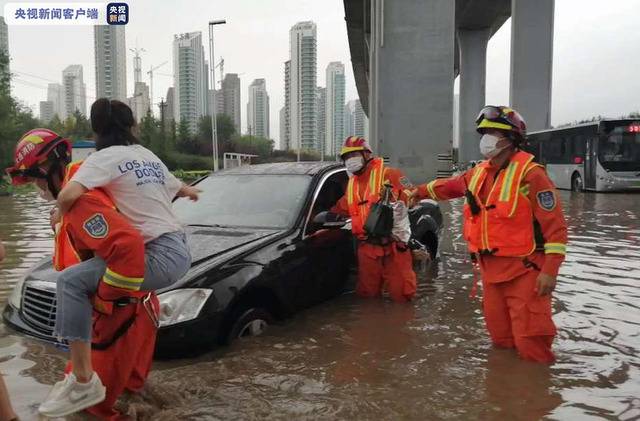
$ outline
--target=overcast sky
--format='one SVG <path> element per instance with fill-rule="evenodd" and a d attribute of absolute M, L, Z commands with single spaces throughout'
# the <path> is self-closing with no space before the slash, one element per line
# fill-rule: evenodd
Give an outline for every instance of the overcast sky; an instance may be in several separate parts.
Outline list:
<path fill-rule="evenodd" d="M 175 33 L 202 31 L 208 59 L 207 22 L 211 19 L 226 19 L 228 23 L 215 29 L 215 61 L 224 56 L 226 73 L 239 73 L 242 81 L 242 126 L 246 130 L 246 107 L 248 86 L 256 78 L 265 78 L 270 99 L 271 138 L 279 139 L 278 113 L 284 102 L 283 64 L 289 57 L 288 30 L 298 21 L 315 20 L 318 30 L 318 86 L 325 86 L 325 68 L 330 61 L 343 61 L 347 70 L 347 101 L 357 97 L 350 60 L 342 0 L 130 0 L 131 14 L 126 30 L 127 48 L 137 45 L 147 50 L 142 57 L 144 73 L 152 66 L 168 61 L 154 76 L 154 101 L 158 102 L 172 84 L 172 77 L 160 75 L 173 73 L 172 42 Z M 603 0 L 556 0 L 553 79 L 552 120 L 554 125 L 599 114 L 614 117 L 640 110 L 640 31 L 638 23 L 639 0 L 616 0 L 603 7 Z M 46 86 L 48 82 L 60 82 L 62 70 L 69 64 L 83 64 L 89 106 L 95 95 L 95 78 L 93 36 L 92 28 L 87 26 L 63 27 L 8 27 L 12 71 L 17 74 L 12 86 L 14 95 L 39 113 L 39 101 L 46 100 Z M 487 70 L 487 103 L 508 103 L 510 25 L 508 21 L 489 43 Z M 133 92 L 133 54 L 128 51 L 127 66 L 128 96 Z M 0 0 L 0 13 L 4 13 L 5 0 Z M 148 84 L 148 76 L 143 74 L 144 79 Z"/>

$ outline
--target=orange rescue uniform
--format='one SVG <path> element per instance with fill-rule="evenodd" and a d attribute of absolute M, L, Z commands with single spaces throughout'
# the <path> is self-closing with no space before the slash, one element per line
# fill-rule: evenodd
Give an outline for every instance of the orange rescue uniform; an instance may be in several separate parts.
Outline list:
<path fill-rule="evenodd" d="M 389 239 L 381 244 L 374 244 L 368 241 L 364 228 L 364 224 L 369 214 L 371 206 L 379 200 L 382 186 L 389 183 L 392 187 L 395 200 L 401 200 L 406 203 L 411 194 L 412 186 L 400 170 L 393 168 L 384 167 L 382 159 L 378 158 L 370 161 L 362 174 L 350 176 L 347 192 L 332 208 L 332 212 L 350 216 L 352 220 L 352 231 L 358 242 L 357 250 L 358 258 L 358 280 L 355 293 L 363 297 L 374 297 L 381 296 L 385 283 L 392 300 L 399 302 L 405 302 L 410 300 L 414 297 L 416 290 L 416 276 L 413 270 L 412 254 L 405 244 L 400 244 Z"/>
<path fill-rule="evenodd" d="M 552 362 L 556 359 L 550 348 L 557 331 L 551 316 L 551 295 L 537 296 L 536 281 L 540 272 L 556 277 L 566 254 L 567 227 L 555 187 L 541 166 L 532 162 L 533 156 L 522 151 L 514 153 L 505 167 L 497 168 L 487 160 L 458 176 L 433 181 L 417 188 L 416 198 L 430 198 L 436 200 L 447 200 L 466 196 L 464 208 L 464 236 L 470 250 L 478 259 L 483 281 L 483 306 L 486 325 L 494 344 L 499 347 L 516 348 L 522 358 L 540 362 Z"/>
<path fill-rule="evenodd" d="M 92 365 L 106 387 L 106 400 L 86 411 L 102 419 L 118 419 L 121 415 L 112 407 L 124 390 L 138 391 L 142 388 L 150 370 L 154 351 L 157 328 L 156 324 L 159 304 L 155 294 L 139 290 L 144 277 L 145 265 L 145 248 L 142 236 L 116 209 L 112 201 L 105 192 L 99 189 L 94 189 L 82 195 L 64 217 L 56 234 L 54 260 L 55 270 L 62 270 L 95 255 L 105 260 L 107 268 L 104 276 L 93 299 L 94 310 L 92 344 Z M 82 163 L 72 163 L 67 168 L 66 183 Z M 65 372 L 70 372 L 72 368 L 69 361 Z"/>

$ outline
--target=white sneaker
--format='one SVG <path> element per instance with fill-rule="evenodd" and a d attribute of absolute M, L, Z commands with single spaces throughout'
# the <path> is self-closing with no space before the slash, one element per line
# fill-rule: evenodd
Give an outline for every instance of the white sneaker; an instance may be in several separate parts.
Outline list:
<path fill-rule="evenodd" d="M 66 376 L 65 379 L 55 384 L 47 399 L 40 405 L 39 410 L 40 414 L 52 418 L 63 417 L 85 409 L 102 402 L 105 398 L 106 390 L 97 374 L 94 372 L 88 383 L 79 383 L 73 373 Z"/>

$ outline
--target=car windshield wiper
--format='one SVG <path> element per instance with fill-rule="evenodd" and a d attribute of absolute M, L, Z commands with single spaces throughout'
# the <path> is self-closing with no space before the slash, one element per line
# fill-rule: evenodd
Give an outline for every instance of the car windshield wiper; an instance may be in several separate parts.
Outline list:
<path fill-rule="evenodd" d="M 233 228 L 235 227 L 225 225 L 217 224 L 188 224 L 187 226 L 191 227 L 195 227 L 214 228 Z"/>

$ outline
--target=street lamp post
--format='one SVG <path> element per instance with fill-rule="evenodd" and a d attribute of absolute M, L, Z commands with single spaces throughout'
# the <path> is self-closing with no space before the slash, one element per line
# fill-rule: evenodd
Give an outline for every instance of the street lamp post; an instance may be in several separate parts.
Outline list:
<path fill-rule="evenodd" d="M 212 85 L 212 108 L 211 112 L 212 124 L 212 137 L 214 172 L 219 171 L 218 152 L 217 129 L 216 112 L 216 107 L 217 107 L 215 91 L 216 91 L 215 78 L 215 62 L 214 55 L 213 32 L 213 26 L 216 25 L 225 24 L 227 20 L 215 20 L 209 22 L 208 26 L 209 28 L 210 67 Z"/>

